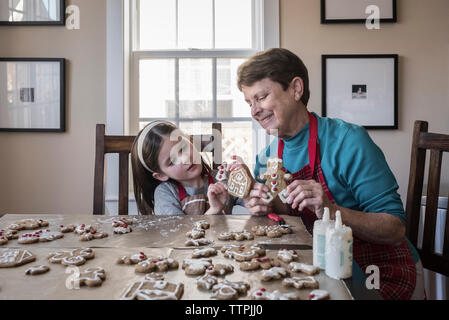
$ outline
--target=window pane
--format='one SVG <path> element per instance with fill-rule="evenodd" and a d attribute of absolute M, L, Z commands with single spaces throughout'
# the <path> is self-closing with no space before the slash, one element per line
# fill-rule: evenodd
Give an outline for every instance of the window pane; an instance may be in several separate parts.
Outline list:
<path fill-rule="evenodd" d="M 237 87 L 237 69 L 246 59 L 217 59 L 217 115 L 219 118 L 242 117 L 251 117 L 250 109 L 247 103 L 245 102 L 243 94 Z"/>
<path fill-rule="evenodd" d="M 178 10 L 179 23 L 178 28 L 178 35 L 179 39 L 178 48 L 212 48 L 213 44 L 212 7 L 212 0 L 178 0 L 179 9 Z"/>
<path fill-rule="evenodd" d="M 156 49 L 172 49 L 176 48 L 176 0 L 140 0 L 140 48 L 141 50 Z"/>
<path fill-rule="evenodd" d="M 175 83 L 175 76 L 174 59 L 156 59 L 152 60 L 144 60 L 140 61 L 140 79 L 139 77 L 140 95 L 139 118 L 146 118 L 175 117 L 175 91 L 174 87 Z"/>
<path fill-rule="evenodd" d="M 212 59 L 180 59 L 179 64 L 179 98 L 180 118 L 189 118 L 212 117 L 213 113 L 212 84 Z"/>
<path fill-rule="evenodd" d="M 215 48 L 252 48 L 252 15 L 251 0 L 215 0 Z"/>
<path fill-rule="evenodd" d="M 252 169 L 253 161 L 254 163 L 252 148 L 254 141 L 253 136 L 252 125 L 252 121 L 246 122 L 223 122 L 222 125 L 223 136 L 222 140 L 223 150 L 223 160 L 228 162 L 228 163 L 232 162 L 230 158 L 234 155 L 242 157 L 245 163 Z"/>

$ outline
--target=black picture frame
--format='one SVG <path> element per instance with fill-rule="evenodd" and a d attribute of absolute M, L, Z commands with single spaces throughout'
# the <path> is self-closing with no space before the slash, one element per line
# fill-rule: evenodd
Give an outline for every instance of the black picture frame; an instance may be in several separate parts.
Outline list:
<path fill-rule="evenodd" d="M 59 19 L 57 20 L 39 21 L 19 21 L 15 22 L 11 21 L 0 20 L 0 26 L 64 26 L 65 24 L 65 10 L 66 0 L 57 0 L 55 1 L 59 1 L 60 6 L 59 11 Z M 35 0 L 38 1 L 40 0 Z"/>
<path fill-rule="evenodd" d="M 326 16 L 326 1 L 328 0 L 321 0 L 321 24 L 336 24 L 353 23 L 358 24 L 362 23 L 366 23 L 366 18 L 347 18 L 331 19 L 327 17 Z M 397 21 L 397 0 L 391 0 L 392 8 L 392 17 L 384 18 L 381 17 L 379 20 L 380 23 L 396 23 Z M 375 4 L 375 0 L 373 0 L 371 4 Z"/>
<path fill-rule="evenodd" d="M 365 129 L 384 130 L 393 130 L 398 129 L 398 64 L 399 56 L 396 54 L 322 54 L 322 116 L 325 117 L 339 118 L 345 121 L 363 126 Z M 372 77 L 376 76 L 375 72 L 369 73 L 371 78 L 360 81 L 360 68 L 351 68 L 342 64 L 341 66 L 344 71 L 339 74 L 337 79 L 333 81 L 331 76 L 327 75 L 329 71 L 328 62 L 332 60 L 339 61 L 344 61 L 339 59 L 345 59 L 344 63 L 351 63 L 352 60 L 357 61 L 361 61 L 358 59 L 374 62 L 385 60 L 385 64 L 384 69 L 379 68 L 379 84 L 383 83 L 380 79 L 389 81 L 384 85 L 389 85 L 388 89 L 382 91 L 382 85 L 374 86 L 377 90 L 371 90 L 375 93 L 370 95 L 370 84 L 367 89 L 367 83 L 374 84 Z M 359 106 L 371 104 L 371 110 L 376 97 L 384 97 L 383 103 L 374 105 L 377 109 L 368 113 L 370 122 L 374 122 L 374 124 L 367 124 L 362 121 L 358 122 L 353 120 L 359 115 L 358 103 L 351 100 L 360 99 Z M 338 86 L 345 86 L 345 92 L 341 94 L 334 94 L 328 92 L 329 87 L 337 87 L 337 89 L 332 89 L 332 91 L 338 90 Z M 342 104 L 347 104 L 352 106 L 345 110 L 340 110 Z M 390 79 L 385 77 L 385 73 L 381 73 L 387 69 L 390 74 Z M 379 115 L 387 114 L 389 119 L 386 121 Z M 335 114 L 344 114 L 350 115 L 349 117 L 341 116 L 335 116 Z M 334 84 L 337 86 L 328 85 L 328 80 Z M 353 89 L 358 89 L 360 93 L 355 93 Z M 352 95 L 349 99 L 350 91 L 352 91 Z M 351 87 L 345 85 L 352 83 Z M 351 77 L 356 80 L 352 82 Z M 376 119 L 380 122 L 376 124 Z M 364 115 L 358 117 L 363 118 Z M 345 78 L 348 79 L 345 83 Z"/>
<path fill-rule="evenodd" d="M 59 71 L 59 79 L 58 83 L 59 87 L 59 92 L 58 96 L 59 100 L 58 110 L 59 114 L 53 119 L 58 119 L 58 124 L 54 126 L 38 126 L 31 127 L 21 126 L 23 127 L 15 126 L 4 126 L 0 118 L 0 132 L 66 132 L 66 82 L 65 78 L 66 74 L 66 60 L 63 58 L 0 58 L 0 64 L 6 62 L 10 62 L 43 63 L 49 62 L 58 64 L 54 69 Z M 21 102 L 30 102 L 30 100 L 34 101 L 34 97 L 36 93 L 33 88 L 24 88 L 16 91 L 20 97 Z M 7 82 L 2 80 L 3 73 L 0 65 L 0 94 L 2 94 L 2 86 Z M 2 111 L 1 108 L 7 108 L 2 104 L 2 100 L 0 96 L 0 115 Z"/>

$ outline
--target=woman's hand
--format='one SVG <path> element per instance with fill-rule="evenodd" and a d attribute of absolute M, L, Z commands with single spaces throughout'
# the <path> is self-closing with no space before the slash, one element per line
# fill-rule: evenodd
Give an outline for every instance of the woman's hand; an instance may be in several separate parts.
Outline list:
<path fill-rule="evenodd" d="M 307 208 L 314 212 L 319 219 L 321 219 L 323 215 L 324 211 L 324 207 L 328 207 L 332 213 L 336 210 L 333 210 L 335 205 L 330 202 L 328 198 L 323 189 L 321 184 L 313 180 L 295 180 L 287 187 L 288 199 L 287 203 L 291 205 L 292 209 L 296 209 L 302 211 Z"/>
<path fill-rule="evenodd" d="M 272 211 L 272 205 L 265 203 L 262 199 L 268 197 L 267 193 L 269 191 L 267 186 L 263 184 L 256 182 L 253 186 L 248 197 L 244 199 L 245 207 L 249 210 L 251 215 L 258 216 L 262 216 L 266 215 Z"/>
<path fill-rule="evenodd" d="M 213 215 L 222 214 L 222 210 L 224 209 L 229 198 L 229 195 L 227 191 L 227 187 L 221 182 L 217 182 L 217 183 L 209 185 L 207 194 L 209 202 L 210 208 L 204 215 Z"/>

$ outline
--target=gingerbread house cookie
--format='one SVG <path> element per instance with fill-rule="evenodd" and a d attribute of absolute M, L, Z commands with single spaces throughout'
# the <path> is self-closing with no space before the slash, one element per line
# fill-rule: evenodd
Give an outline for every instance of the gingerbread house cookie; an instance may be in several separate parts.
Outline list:
<path fill-rule="evenodd" d="M 238 168 L 234 170 L 229 174 L 228 185 L 228 193 L 233 196 L 239 198 L 244 198 L 248 197 L 254 182 L 253 178 L 246 166 Z"/>

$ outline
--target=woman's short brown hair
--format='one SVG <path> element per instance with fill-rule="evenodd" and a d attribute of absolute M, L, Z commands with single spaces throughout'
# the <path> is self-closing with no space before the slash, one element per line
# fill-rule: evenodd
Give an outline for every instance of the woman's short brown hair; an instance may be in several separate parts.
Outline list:
<path fill-rule="evenodd" d="M 256 82 L 268 78 L 274 82 L 278 82 L 282 86 L 284 90 L 287 90 L 293 78 L 299 77 L 303 80 L 304 90 L 301 100 L 306 107 L 310 97 L 308 72 L 306 67 L 300 58 L 289 50 L 281 48 L 273 48 L 258 53 L 249 58 L 249 60 L 242 64 L 238 70 L 238 87 L 241 91 L 243 86 L 251 86 Z"/>

